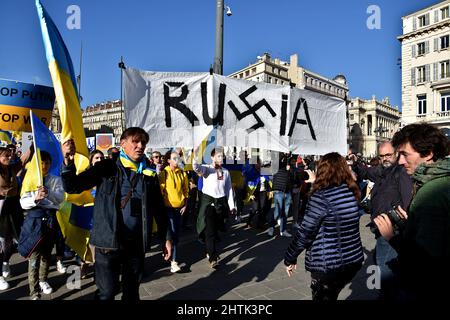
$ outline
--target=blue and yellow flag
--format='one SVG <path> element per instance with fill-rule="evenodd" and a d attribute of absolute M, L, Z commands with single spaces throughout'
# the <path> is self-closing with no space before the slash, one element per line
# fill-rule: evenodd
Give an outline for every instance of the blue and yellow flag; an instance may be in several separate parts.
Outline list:
<path fill-rule="evenodd" d="M 60 33 L 49 15 L 39 0 L 36 0 L 36 5 L 39 17 L 45 50 L 54 89 L 62 127 L 61 134 L 61 143 L 73 139 L 76 147 L 75 162 L 77 170 L 77 174 L 87 169 L 89 165 L 89 157 L 83 125 L 81 109 L 79 101 L 72 61 L 69 53 Z M 80 215 L 86 214 L 86 209 L 77 210 L 77 206 L 92 206 L 93 202 L 93 197 L 90 191 L 86 191 L 78 195 L 66 195 L 66 201 L 70 203 L 64 203 L 58 215 L 58 220 L 68 245 L 72 247 L 82 259 L 85 259 L 89 253 L 88 245 L 89 231 L 84 227 L 72 223 L 75 221 L 85 220 Z"/>
<path fill-rule="evenodd" d="M 218 147 L 217 140 L 217 129 L 215 126 L 210 129 L 211 128 L 208 128 L 209 132 L 206 136 L 202 141 L 199 148 L 198 152 L 199 159 L 198 157 L 199 163 L 206 164 L 211 164 L 212 160 L 211 159 L 211 152 L 213 149 Z"/>
<path fill-rule="evenodd" d="M 3 145 L 12 144 L 16 144 L 16 143 L 13 136 L 11 132 L 3 130 L 0 130 L 0 141 L 1 141 Z"/>
<path fill-rule="evenodd" d="M 81 108 L 79 103 L 74 71 L 71 58 L 66 46 L 56 26 L 39 0 L 36 0 L 36 5 L 39 17 L 46 54 L 50 72 L 54 88 L 60 118 L 62 126 L 61 137 L 61 143 L 73 138 L 76 147 L 75 164 L 77 169 L 77 173 L 84 171 L 89 165 L 89 153 L 87 147 L 82 118 Z"/>
<path fill-rule="evenodd" d="M 59 176 L 61 164 L 63 160 L 60 144 L 56 137 L 54 135 L 39 119 L 30 109 L 30 118 L 32 126 L 35 152 L 31 161 L 27 165 L 27 172 L 26 172 L 21 190 L 21 194 L 28 192 L 37 190 L 37 187 L 43 185 L 40 155 L 40 151 L 45 151 L 49 153 L 52 160 L 49 172 L 54 175 Z"/>
<path fill-rule="evenodd" d="M 89 248 L 90 229 L 92 228 L 93 206 L 78 206 L 72 203 L 66 201 L 61 204 L 60 210 L 57 213 L 58 222 L 65 239 L 65 243 L 77 253 L 84 262 L 93 262 L 92 258 L 92 254 Z"/>

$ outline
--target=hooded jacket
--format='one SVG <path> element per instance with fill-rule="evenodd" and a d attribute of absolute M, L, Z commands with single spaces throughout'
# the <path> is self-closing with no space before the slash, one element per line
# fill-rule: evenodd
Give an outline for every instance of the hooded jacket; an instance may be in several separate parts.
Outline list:
<path fill-rule="evenodd" d="M 430 164 L 422 164 L 417 167 L 413 175 L 414 185 L 414 196 L 408 211 L 408 217 L 404 233 L 391 239 L 390 244 L 400 253 L 398 258 L 401 278 L 404 285 L 429 298 L 438 292 L 447 290 L 450 283 L 450 165 L 450 157 Z"/>

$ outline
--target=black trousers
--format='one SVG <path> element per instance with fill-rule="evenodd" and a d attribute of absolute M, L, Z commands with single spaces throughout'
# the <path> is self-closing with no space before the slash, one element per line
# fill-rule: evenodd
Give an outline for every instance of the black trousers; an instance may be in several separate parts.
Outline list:
<path fill-rule="evenodd" d="M 64 257 L 65 245 L 65 240 L 60 227 L 59 223 L 55 216 L 55 222 L 54 226 L 55 230 L 55 236 L 56 256 L 58 257 Z"/>
<path fill-rule="evenodd" d="M 143 250 L 141 241 L 127 241 L 117 250 L 111 250 L 95 248 L 95 279 L 97 290 L 95 298 L 98 300 L 114 300 L 115 295 L 119 293 L 120 289 L 119 277 L 122 275 L 121 281 L 122 283 L 122 300 L 135 301 L 140 299 L 139 294 L 139 287 L 143 274 L 145 254 Z"/>
<path fill-rule="evenodd" d="M 213 206 L 208 206 L 208 207 L 205 213 L 205 241 L 207 254 L 209 255 L 209 261 L 211 262 L 217 260 L 218 255 L 216 246 L 216 242 L 218 234 L 218 214 Z"/>
<path fill-rule="evenodd" d="M 353 278 L 357 273 L 361 267 L 360 263 L 349 265 L 344 269 L 340 271 L 322 273 L 312 272 L 311 277 L 312 301 L 336 301 L 340 292 Z"/>
<path fill-rule="evenodd" d="M 271 200 L 269 199 L 266 191 L 262 191 L 255 194 L 255 199 L 252 204 L 251 211 L 248 218 L 247 224 L 255 228 L 262 228 L 267 221 L 267 216 L 270 210 Z"/>

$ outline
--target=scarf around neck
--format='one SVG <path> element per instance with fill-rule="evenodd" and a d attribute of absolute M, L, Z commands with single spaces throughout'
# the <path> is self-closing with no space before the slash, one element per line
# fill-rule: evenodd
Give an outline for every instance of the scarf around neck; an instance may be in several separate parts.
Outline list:
<path fill-rule="evenodd" d="M 142 156 L 138 162 L 136 162 L 132 160 L 125 154 L 123 150 L 121 150 L 120 153 L 120 161 L 124 167 L 129 169 L 139 174 L 143 174 L 149 176 L 156 176 L 156 171 L 148 166 L 146 161 L 145 156 Z"/>

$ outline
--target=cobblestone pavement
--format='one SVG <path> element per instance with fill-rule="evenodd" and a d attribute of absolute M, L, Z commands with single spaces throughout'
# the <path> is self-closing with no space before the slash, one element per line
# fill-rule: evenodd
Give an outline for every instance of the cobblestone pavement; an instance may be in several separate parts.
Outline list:
<path fill-rule="evenodd" d="M 182 269 L 180 273 L 172 274 L 168 263 L 163 261 L 159 247 L 155 246 L 151 253 L 147 254 L 145 262 L 145 274 L 140 289 L 141 300 L 167 299 L 176 300 L 226 300 L 230 299 L 243 300 L 257 299 L 262 300 L 311 300 L 310 284 L 310 274 L 304 270 L 304 252 L 300 255 L 297 269 L 293 277 L 289 278 L 286 273 L 283 262 L 284 252 L 292 239 L 276 236 L 270 239 L 265 230 L 246 229 L 244 223 L 230 224 L 229 231 L 220 235 L 222 239 L 219 244 L 221 261 L 217 270 L 211 269 L 205 256 L 203 245 L 199 243 L 193 231 L 184 231 L 178 248 L 179 263 Z M 377 290 L 369 290 L 366 284 L 371 273 L 369 268 L 373 263 L 372 257 L 375 244 L 374 238 L 366 226 L 369 220 L 368 214 L 361 217 L 360 228 L 365 257 L 365 263 L 351 283 L 344 288 L 339 297 L 340 300 L 373 300 L 377 298 Z M 43 300 L 54 299 L 72 300 L 77 299 L 93 299 L 95 286 L 92 274 L 86 279 L 81 280 L 79 288 L 69 289 L 65 282 L 76 277 L 77 268 L 74 261 L 70 260 L 65 263 L 73 265 L 71 273 L 60 275 L 52 265 L 48 281 L 55 291 L 51 295 L 43 296 Z M 13 274 L 9 281 L 11 288 L 0 293 L 0 300 L 28 300 L 27 261 L 16 254 L 11 258 L 11 269 Z M 121 299 L 119 294 L 116 298 Z"/>

